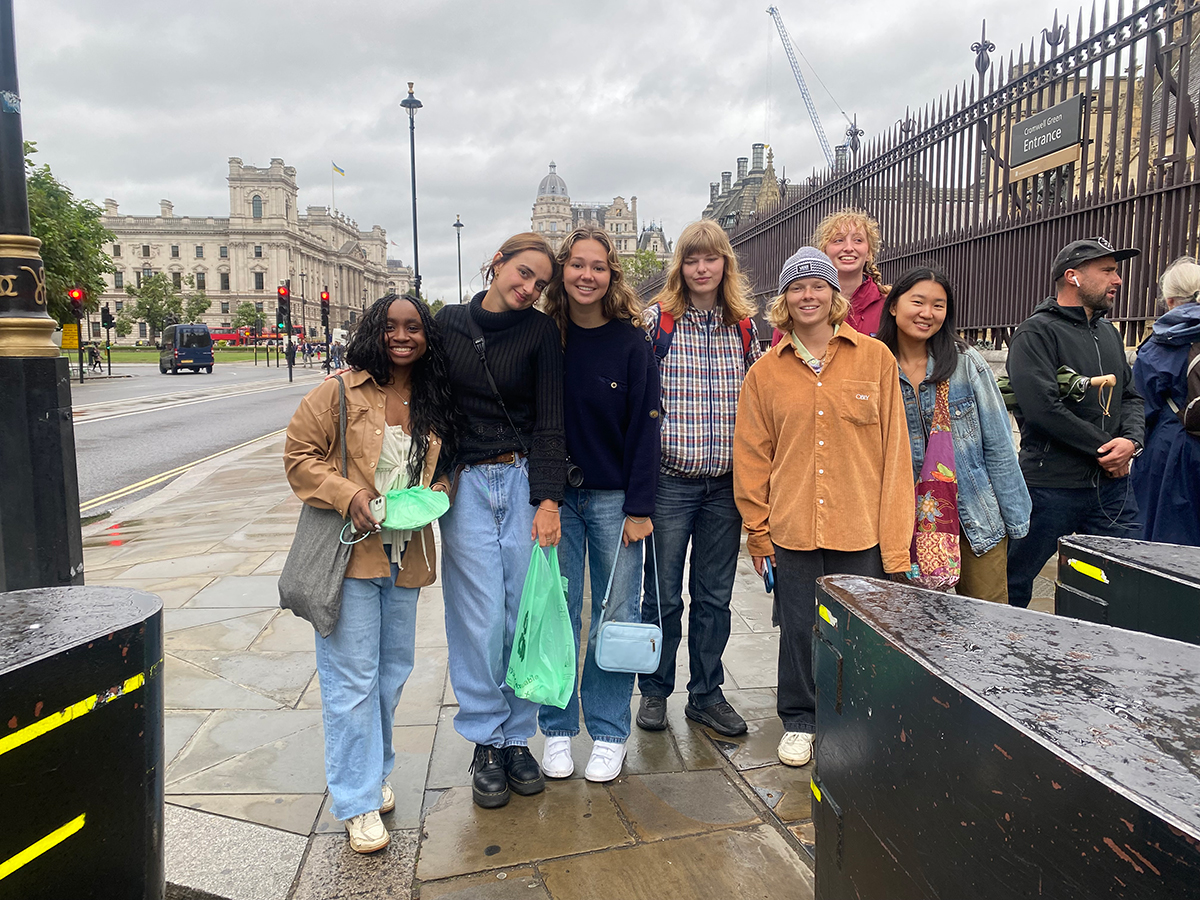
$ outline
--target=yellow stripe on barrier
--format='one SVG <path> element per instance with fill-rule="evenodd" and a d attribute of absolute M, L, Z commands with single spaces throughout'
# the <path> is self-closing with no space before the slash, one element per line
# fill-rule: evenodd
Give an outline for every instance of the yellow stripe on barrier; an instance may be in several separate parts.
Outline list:
<path fill-rule="evenodd" d="M 142 687 L 147 679 L 144 673 L 138 673 L 113 688 L 75 703 L 62 710 L 10 734 L 0 738 L 0 755 L 25 744 L 118 698 Z"/>
<path fill-rule="evenodd" d="M 1096 566 L 1070 557 L 1067 561 L 1070 567 L 1084 575 L 1090 577 L 1103 583 L 1108 584 L 1109 580 L 1103 570 Z"/>
<path fill-rule="evenodd" d="M 833 627 L 837 629 L 838 623 L 837 618 L 832 615 L 826 606 L 822 605 L 819 605 L 818 610 L 820 617 Z"/>
<path fill-rule="evenodd" d="M 810 781 L 811 790 L 814 797 L 819 803 L 822 798 L 822 794 L 820 790 L 815 781 Z"/>
<path fill-rule="evenodd" d="M 74 819 L 62 826 L 4 862 L 0 863 L 0 881 L 6 877 L 49 850 L 61 843 L 84 827 L 86 814 L 81 814 Z"/>

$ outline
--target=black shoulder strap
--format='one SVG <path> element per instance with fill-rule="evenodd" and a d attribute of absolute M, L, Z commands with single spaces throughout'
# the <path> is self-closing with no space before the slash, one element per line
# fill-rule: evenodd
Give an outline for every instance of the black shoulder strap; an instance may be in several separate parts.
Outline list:
<path fill-rule="evenodd" d="M 466 311 L 468 327 L 473 344 L 494 397 L 499 405 L 512 429 L 522 452 L 528 457 L 528 451 L 519 431 L 513 422 L 488 366 L 485 353 L 485 340 L 480 327 L 474 318 L 470 304 L 467 304 Z"/>

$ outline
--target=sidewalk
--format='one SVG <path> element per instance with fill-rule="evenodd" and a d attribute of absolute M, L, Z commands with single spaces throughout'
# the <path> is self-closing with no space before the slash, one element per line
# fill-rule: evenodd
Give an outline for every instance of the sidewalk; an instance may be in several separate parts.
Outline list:
<path fill-rule="evenodd" d="M 670 699 L 668 731 L 650 734 L 634 727 L 623 777 L 605 786 L 581 779 L 591 745 L 585 734 L 575 742 L 576 774 L 534 797 L 515 796 L 502 810 L 478 810 L 471 801 L 469 767 L 472 747 L 452 730 L 456 704 L 448 679 L 440 584 L 422 590 L 417 627 L 417 662 L 395 717 L 397 810 L 384 818 L 394 837 L 390 848 L 368 857 L 350 851 L 341 823 L 330 817 L 323 770 L 321 716 L 311 626 L 277 607 L 276 584 L 300 509 L 282 474 L 282 435 L 197 467 L 162 490 L 84 529 L 86 583 L 130 586 L 156 593 L 164 600 L 165 659 L 166 859 L 168 897 L 243 900 L 312 900 L 337 897 L 583 900 L 593 898 L 812 897 L 812 841 L 810 768 L 788 769 L 774 757 L 782 726 L 775 714 L 777 632 L 770 625 L 770 601 L 745 556 L 741 559 L 733 599 L 733 633 L 725 656 L 727 696 L 751 726 L 743 738 L 724 738 L 685 719 L 680 690 Z M 687 681 L 687 652 L 680 652 L 678 685 Z M 530 744 L 540 760 L 543 741 L 539 734 Z"/>

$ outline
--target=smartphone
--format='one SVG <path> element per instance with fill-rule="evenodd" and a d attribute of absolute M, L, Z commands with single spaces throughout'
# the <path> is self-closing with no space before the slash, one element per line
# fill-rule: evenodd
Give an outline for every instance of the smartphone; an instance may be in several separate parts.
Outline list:
<path fill-rule="evenodd" d="M 772 593 L 775 581 L 772 563 L 769 557 L 764 558 L 763 578 L 765 589 L 767 593 Z"/>
<path fill-rule="evenodd" d="M 371 515 L 377 522 L 382 523 L 386 517 L 386 498 L 383 494 L 369 501 L 369 510 Z"/>

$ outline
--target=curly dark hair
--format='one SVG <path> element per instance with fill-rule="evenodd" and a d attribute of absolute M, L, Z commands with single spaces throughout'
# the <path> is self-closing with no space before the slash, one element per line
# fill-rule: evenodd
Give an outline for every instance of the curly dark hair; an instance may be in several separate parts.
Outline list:
<path fill-rule="evenodd" d="M 366 370 L 380 387 L 393 381 L 392 363 L 385 346 L 387 318 L 391 304 L 398 299 L 410 301 L 419 314 L 426 337 L 426 351 L 412 366 L 411 379 L 410 428 L 412 443 L 408 467 L 409 484 L 419 484 L 429 446 L 429 432 L 435 433 L 443 442 L 435 477 L 449 467 L 456 451 L 458 432 L 458 411 L 451 392 L 446 353 L 441 334 L 425 301 L 408 294 L 389 293 L 377 300 L 366 310 L 347 343 L 346 362 L 355 369 Z"/>

